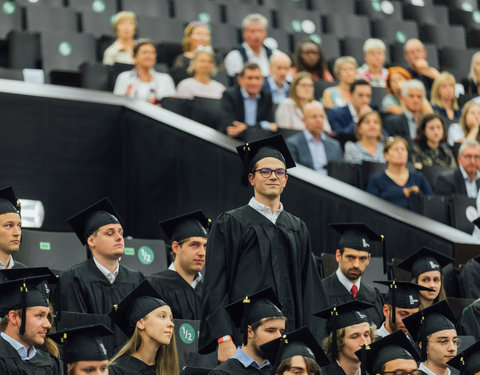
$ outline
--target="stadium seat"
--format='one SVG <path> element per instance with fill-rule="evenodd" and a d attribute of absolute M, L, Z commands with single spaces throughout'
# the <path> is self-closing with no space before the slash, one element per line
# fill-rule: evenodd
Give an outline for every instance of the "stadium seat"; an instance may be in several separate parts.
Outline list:
<path fill-rule="evenodd" d="M 75 33 L 79 30 L 78 25 L 78 19 L 74 10 L 66 8 L 41 6 L 30 6 L 26 8 L 26 28 L 28 31 L 41 32 L 50 32 L 53 30 L 56 32 Z"/>
<path fill-rule="evenodd" d="M 474 29 L 480 29 L 480 19 L 477 12 L 472 12 L 461 9 L 451 8 L 453 9 L 449 9 L 450 23 L 454 25 L 463 25 L 467 30 Z"/>
<path fill-rule="evenodd" d="M 221 100 L 217 99 L 204 98 L 200 97 L 195 97 L 191 102 L 191 119 L 198 122 L 208 126 L 214 129 L 218 129 L 218 125 L 219 113 L 221 113 Z"/>
<path fill-rule="evenodd" d="M 179 43 L 183 35 L 183 31 L 184 29 L 183 24 L 174 19 L 158 17 L 138 16 L 139 27 L 138 28 L 138 36 L 144 38 L 149 38 L 158 43 L 163 42 L 168 42 Z"/>
<path fill-rule="evenodd" d="M 366 16 L 351 14 L 340 14 L 337 13 L 333 14 L 324 15 L 325 29 L 325 33 L 332 34 L 341 39 L 349 36 L 352 37 L 356 37 L 364 40 L 371 37 L 369 20 Z"/>
<path fill-rule="evenodd" d="M 316 33 L 311 35 L 304 33 L 292 33 L 293 43 L 293 48 L 297 45 L 303 40 L 307 38 L 311 38 L 315 41 L 321 45 L 324 54 L 326 59 L 330 61 L 330 60 L 335 59 L 341 56 L 340 42 L 337 36 L 328 34 L 318 34 Z"/>
<path fill-rule="evenodd" d="M 2 9 L 3 11 L 0 12 L 0 39 L 5 39 L 8 33 L 13 30 L 18 30 L 18 31 L 22 30 L 22 18 L 21 9 L 12 2 L 1 1 Z"/>
<path fill-rule="evenodd" d="M 314 95 L 315 99 L 319 100 L 322 98 L 324 90 L 329 87 L 333 86 L 338 85 L 338 81 L 328 82 L 330 81 L 319 80 L 321 81 L 314 81 Z"/>
<path fill-rule="evenodd" d="M 376 20 L 372 20 L 372 36 L 381 39 L 386 43 L 390 44 L 396 42 L 403 43 L 411 38 L 418 38 L 418 27 L 415 21 L 397 21 L 386 19 L 378 19 Z"/>
<path fill-rule="evenodd" d="M 451 225 L 450 218 L 450 206 L 448 197 L 435 195 L 425 195 L 418 197 L 418 213 L 422 215 L 447 225 Z"/>
<path fill-rule="evenodd" d="M 306 33 L 310 34 L 315 33 L 321 33 L 323 28 L 321 23 L 321 19 L 320 15 L 310 11 L 296 9 L 292 9 L 287 12 L 275 12 L 275 16 L 277 27 L 286 31 L 290 33 Z"/>
<path fill-rule="evenodd" d="M 311 6 L 312 10 L 322 14 L 333 14 L 338 13 L 343 15 L 350 14 L 355 14 L 355 0 L 337 0 L 333 1 L 317 0 L 311 0 Z"/>
<path fill-rule="evenodd" d="M 169 110 L 182 116 L 190 118 L 191 116 L 191 100 L 187 99 L 171 97 L 162 98 L 160 103 L 163 108 Z"/>
<path fill-rule="evenodd" d="M 226 48 L 229 50 L 239 43 L 241 42 L 240 30 L 236 26 L 228 24 L 214 23 L 212 21 L 211 25 L 212 35 L 211 34 L 212 41 L 212 45 L 216 48 Z"/>
<path fill-rule="evenodd" d="M 51 7 L 63 7 L 64 5 L 64 0 L 40 0 L 32 2 L 33 1 L 27 0 L 15 0 L 15 3 L 20 6 L 33 6 L 42 7 L 46 6 Z"/>
<path fill-rule="evenodd" d="M 105 13 L 110 15 L 114 14 L 118 12 L 117 3 L 116 1 L 111 1 L 105 0 L 107 1 L 89 0 L 68 0 L 68 7 L 74 10 L 78 11 L 82 11 L 93 12 L 99 14 L 105 14 Z"/>
<path fill-rule="evenodd" d="M 382 2 L 368 1 L 358 1 L 357 3 L 358 13 L 362 15 L 368 16 L 370 20 L 377 19 L 389 19 L 399 21 L 403 20 L 403 13 L 401 3 L 397 1 Z M 388 3 L 392 5 L 392 7 L 384 4 Z"/>
<path fill-rule="evenodd" d="M 440 49 L 446 47 L 466 48 L 466 36 L 464 27 L 459 25 L 447 26 L 449 25 L 431 24 L 420 25 L 420 30 L 421 38 L 424 43 L 428 43 L 435 44 L 439 50 Z"/>
<path fill-rule="evenodd" d="M 221 22 L 220 10 L 220 6 L 216 3 L 209 0 L 198 0 L 192 1 L 178 0 L 173 1 L 173 13 L 175 18 L 184 22 L 187 23 L 191 21 L 214 22 Z"/>
<path fill-rule="evenodd" d="M 235 1 L 235 2 L 223 0 L 220 4 L 220 10 L 224 17 L 224 22 L 234 26 L 240 28 L 243 18 L 247 15 L 253 13 L 257 13 L 261 14 L 266 17 L 269 23 L 269 28 L 275 27 L 273 22 L 272 13 L 270 9 L 256 5 L 251 5 Z"/>
<path fill-rule="evenodd" d="M 328 163 L 326 168 L 328 172 L 328 176 L 332 177 L 356 187 L 361 187 L 360 172 L 360 165 L 344 161 L 332 161 Z"/>
<path fill-rule="evenodd" d="M 380 109 L 382 100 L 383 100 L 384 96 L 388 94 L 388 90 L 386 88 L 378 87 L 372 87 L 372 89 L 371 106 L 376 107 L 378 111 Z"/>
<path fill-rule="evenodd" d="M 8 58 L 8 67 L 16 69 L 33 68 L 40 68 L 41 53 L 40 52 L 40 38 L 38 34 L 24 31 L 12 31 L 7 37 L 8 51 L 9 49 Z"/>
<path fill-rule="evenodd" d="M 291 45 L 290 34 L 285 31 L 281 29 L 269 29 L 268 32 L 268 38 L 269 38 L 273 39 L 276 45 L 276 48 L 284 52 L 288 53 L 293 52 L 293 46 Z M 268 45 L 269 40 L 268 39 L 264 42 Z"/>
<path fill-rule="evenodd" d="M 112 15 L 108 13 L 97 13 L 89 11 L 82 11 L 80 14 L 80 30 L 84 33 L 93 35 L 98 38 L 105 35 L 108 36 L 116 37 L 116 35 L 112 25 L 110 21 Z"/>
<path fill-rule="evenodd" d="M 162 42 L 157 44 L 156 48 L 157 52 L 157 63 L 164 63 L 171 66 L 175 58 L 179 55 L 183 53 L 183 49 L 181 44 L 177 42 L 178 43 L 166 42 Z"/>
<path fill-rule="evenodd" d="M 422 6 L 418 6 L 411 4 L 406 3 L 403 7 L 403 13 L 405 19 L 412 20 L 416 21 L 419 25 L 426 24 L 430 24 L 449 25 L 449 18 L 448 11 L 447 7 L 441 5 L 429 7 Z"/>
<path fill-rule="evenodd" d="M 470 206 L 476 208 L 476 199 L 472 198 L 462 195 L 454 194 L 451 199 L 452 199 L 451 221 L 453 226 L 458 229 L 467 233 L 471 234 L 474 228 L 474 224 L 469 221 L 466 216 L 466 208 Z"/>
<path fill-rule="evenodd" d="M 464 78 L 467 78 L 469 72 L 471 61 L 473 54 L 478 51 L 471 49 L 466 49 L 450 47 L 444 47 L 440 52 L 441 69 L 446 70 L 453 74 L 458 81 Z"/>
<path fill-rule="evenodd" d="M 374 175 L 382 172 L 386 169 L 387 165 L 386 163 L 373 162 L 367 161 L 363 161 L 361 167 L 361 176 L 362 188 L 365 189 L 368 185 L 370 178 Z"/>
<path fill-rule="evenodd" d="M 452 169 L 448 167 L 438 166 L 423 166 L 423 167 L 420 171 L 425 177 L 429 183 L 432 187 L 436 186 L 438 177 L 443 174 L 451 170 Z"/>
<path fill-rule="evenodd" d="M 120 9 L 134 12 L 138 16 L 140 15 L 154 17 L 171 17 L 172 15 L 168 0 L 144 0 L 140 1 L 136 0 L 121 0 L 122 5 Z"/>
<path fill-rule="evenodd" d="M 100 63 L 94 63 L 86 62 L 80 66 L 81 82 L 81 87 L 90 89 L 106 91 L 112 91 L 113 87 L 111 81 L 112 74 L 110 68 Z"/>
<path fill-rule="evenodd" d="M 450 8 L 462 9 L 471 12 L 475 10 L 478 10 L 478 5 L 476 0 L 437 0 L 438 3 L 448 6 Z"/>
<path fill-rule="evenodd" d="M 270 9 L 290 9 L 294 8 L 299 9 L 308 9 L 309 4 L 310 5 L 308 0 L 258 0 L 258 4 L 262 6 L 266 7 Z"/>
<path fill-rule="evenodd" d="M 23 78 L 23 73 L 21 69 L 15 69 L 0 67 L 0 79 L 4 79 L 17 80 L 23 81 L 24 77 Z"/>

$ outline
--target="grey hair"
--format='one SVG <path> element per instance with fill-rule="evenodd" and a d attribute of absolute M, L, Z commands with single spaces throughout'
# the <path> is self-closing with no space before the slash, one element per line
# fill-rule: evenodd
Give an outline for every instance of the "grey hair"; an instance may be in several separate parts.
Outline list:
<path fill-rule="evenodd" d="M 187 73 L 192 74 L 194 74 L 193 64 L 197 57 L 202 53 L 206 53 L 210 55 L 213 61 L 214 65 L 211 74 L 211 76 L 215 76 L 217 74 L 217 70 L 215 62 L 215 54 L 213 49 L 209 46 L 198 46 L 195 50 L 193 55 L 190 61 L 190 65 L 187 69 Z"/>
<path fill-rule="evenodd" d="M 475 61 L 479 59 L 480 57 L 480 51 L 477 52 L 472 55 L 471 63 L 470 68 L 468 75 L 468 79 L 472 80 L 476 85 L 479 83 L 474 71 L 474 69 Z"/>
<path fill-rule="evenodd" d="M 417 79 L 413 79 L 411 80 L 407 80 L 404 84 L 402 88 L 401 93 L 402 97 L 406 97 L 408 93 L 411 89 L 417 89 L 422 91 L 423 93 L 424 98 L 425 96 L 425 92 L 426 92 L 424 84 L 419 80 Z"/>
<path fill-rule="evenodd" d="M 356 69 L 358 66 L 358 64 L 355 58 L 351 56 L 343 56 L 336 59 L 333 68 L 335 76 L 338 77 L 341 65 L 345 64 L 346 63 L 350 63 L 354 65 Z"/>
<path fill-rule="evenodd" d="M 465 139 L 461 146 L 460 147 L 458 153 L 458 155 L 463 155 L 464 152 L 467 147 L 480 147 L 480 143 L 476 140 L 470 139 Z"/>
<path fill-rule="evenodd" d="M 253 23 L 261 23 L 267 30 L 268 26 L 268 20 L 262 15 L 258 13 L 254 13 L 246 16 L 242 21 L 242 30 L 245 30 L 247 26 L 248 26 Z"/>
<path fill-rule="evenodd" d="M 289 60 L 291 63 L 291 59 L 289 55 L 281 51 L 277 51 L 271 55 L 269 59 L 269 63 L 272 64 L 274 63 L 277 58 L 282 58 L 282 57 Z"/>
<path fill-rule="evenodd" d="M 382 40 L 374 38 L 368 38 L 363 45 L 363 50 L 364 54 L 373 49 L 381 49 L 384 51 L 386 51 L 386 47 L 384 42 Z"/>

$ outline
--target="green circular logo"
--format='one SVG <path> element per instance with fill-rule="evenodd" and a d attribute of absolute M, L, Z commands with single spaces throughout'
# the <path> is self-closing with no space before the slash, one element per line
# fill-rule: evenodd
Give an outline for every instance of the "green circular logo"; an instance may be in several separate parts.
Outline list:
<path fill-rule="evenodd" d="M 371 2 L 371 6 L 374 11 L 376 12 L 380 12 L 381 10 L 381 5 L 379 1 L 377 0 L 375 0 Z"/>
<path fill-rule="evenodd" d="M 472 4 L 469 2 L 463 2 L 461 6 L 461 7 L 464 11 L 471 12 L 474 10 Z"/>
<path fill-rule="evenodd" d="M 68 56 L 72 54 L 73 49 L 70 43 L 65 41 L 60 43 L 58 49 L 59 53 L 63 56 Z"/>
<path fill-rule="evenodd" d="M 113 28 L 114 23 L 115 25 L 116 19 L 116 15 L 114 14 L 115 15 L 111 15 L 109 19 L 110 24 Z"/>
<path fill-rule="evenodd" d="M 154 261 L 154 253 L 152 249 L 147 246 L 143 246 L 139 248 L 137 255 L 139 260 L 142 264 L 149 265 Z"/>
<path fill-rule="evenodd" d="M 294 20 L 292 21 L 291 22 L 291 26 L 293 31 L 297 32 L 301 32 L 302 30 L 301 22 L 298 20 Z"/>
<path fill-rule="evenodd" d="M 478 11 L 474 11 L 472 14 L 473 19 L 475 23 L 480 23 L 480 11 L 476 10 Z"/>
<path fill-rule="evenodd" d="M 322 39 L 320 35 L 315 33 L 308 36 L 315 42 L 319 44 L 322 44 Z"/>
<path fill-rule="evenodd" d="M 97 13 L 100 13 L 105 11 L 106 7 L 105 2 L 102 0 L 94 0 L 92 3 L 92 10 Z"/>
<path fill-rule="evenodd" d="M 397 31 L 395 34 L 395 39 L 400 43 L 405 43 L 407 39 L 407 38 L 406 34 L 402 31 Z"/>
<path fill-rule="evenodd" d="M 3 13 L 8 14 L 12 14 L 14 13 L 16 9 L 16 5 L 12 1 L 8 1 L 3 4 L 2 9 Z"/>
<path fill-rule="evenodd" d="M 211 20 L 211 18 L 209 14 L 205 12 L 202 12 L 198 14 L 198 20 L 205 23 L 209 23 Z"/>
<path fill-rule="evenodd" d="M 189 324 L 187 323 L 183 323 L 179 328 L 179 335 L 181 340 L 186 344 L 190 344 L 194 342 L 195 338 L 195 331 L 193 327 Z"/>

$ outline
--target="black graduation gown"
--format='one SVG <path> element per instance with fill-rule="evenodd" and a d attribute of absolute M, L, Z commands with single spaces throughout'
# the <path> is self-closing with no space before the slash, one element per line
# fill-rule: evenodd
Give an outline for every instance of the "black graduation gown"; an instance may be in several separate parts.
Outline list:
<path fill-rule="evenodd" d="M 38 349 L 35 355 L 32 359 L 25 361 L 22 360 L 16 350 L 6 341 L 0 337 L 0 374 L 5 375 L 56 375 L 60 374 L 60 366 L 58 360 L 49 354 Z"/>
<path fill-rule="evenodd" d="M 137 358 L 127 355 L 121 357 L 116 361 L 108 368 L 109 371 L 109 375 L 155 375 L 156 371 L 156 365 L 149 366 Z"/>
<path fill-rule="evenodd" d="M 14 260 L 14 264 L 12 268 L 14 269 L 27 268 L 27 266 L 20 262 Z"/>
<path fill-rule="evenodd" d="M 251 366 L 245 368 L 241 362 L 233 358 L 231 358 L 226 361 L 218 366 L 214 369 L 209 372 L 209 375 L 242 375 L 269 375 L 273 372 L 271 366 L 266 366 L 260 370 L 257 369 Z"/>
<path fill-rule="evenodd" d="M 322 280 L 321 282 L 324 306 L 323 309 L 326 309 L 334 305 L 339 305 L 354 300 L 352 295 L 340 282 L 335 272 Z M 370 320 L 379 328 L 382 324 L 384 320 L 383 310 L 384 300 L 379 290 L 371 286 L 364 282 L 362 282 L 356 298 L 357 300 L 373 304 L 376 308 L 370 308 L 365 311 Z"/>
<path fill-rule="evenodd" d="M 309 233 L 304 222 L 285 211 L 281 212 L 275 225 L 251 207 L 247 205 L 219 215 L 209 233 L 206 261 L 203 296 L 203 310 L 199 341 L 199 352 L 204 354 L 212 352 L 216 349 L 218 338 L 232 333 L 236 343 L 240 344 L 240 335 L 238 329 L 234 329 L 226 311 L 225 306 L 242 298 L 246 295 L 271 286 L 279 298 L 284 313 L 287 317 L 287 331 L 307 325 L 313 332 L 317 332 L 312 319 L 312 313 L 320 310 L 314 290 L 318 288 L 320 279 L 314 264 Z"/>
<path fill-rule="evenodd" d="M 321 371 L 322 375 L 345 375 L 345 374 L 344 370 L 340 367 L 337 361 L 337 360 L 334 359 L 330 364 L 324 367 L 322 367 Z"/>
<path fill-rule="evenodd" d="M 463 312 L 460 320 L 458 324 L 458 335 L 470 335 L 475 337 L 475 341 L 480 340 L 480 303 L 478 302 L 472 304 L 466 308 Z"/>
<path fill-rule="evenodd" d="M 203 281 L 202 279 L 194 289 L 193 287 L 175 271 L 171 270 L 165 270 L 165 271 L 158 273 L 152 275 L 149 280 L 152 285 L 159 294 L 172 309 L 173 317 L 177 319 L 200 320 L 201 316 L 201 308 L 202 300 L 201 300 L 203 285 Z"/>
<path fill-rule="evenodd" d="M 477 276 L 480 275 L 480 257 L 476 257 L 469 260 L 461 267 L 459 276 L 460 288 L 460 292 L 464 298 L 471 298 L 476 299 L 480 298 L 480 278 Z"/>

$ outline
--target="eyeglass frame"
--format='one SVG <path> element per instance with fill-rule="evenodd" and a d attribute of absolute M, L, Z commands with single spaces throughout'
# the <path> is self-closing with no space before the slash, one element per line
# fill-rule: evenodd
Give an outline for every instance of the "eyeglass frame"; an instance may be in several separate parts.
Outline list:
<path fill-rule="evenodd" d="M 254 170 L 250 173 L 253 173 L 260 172 L 260 175 L 265 178 L 270 178 L 273 172 L 275 174 L 276 178 L 281 179 L 281 178 L 285 178 L 287 175 L 287 170 L 284 168 L 278 168 L 274 170 L 275 169 L 267 168 L 262 168 Z M 277 171 L 278 171 L 281 170 L 285 173 L 284 174 L 283 176 L 278 176 Z M 262 170 L 269 171 L 268 177 L 261 172 Z"/>
<path fill-rule="evenodd" d="M 404 375 L 417 375 L 421 374 L 420 370 L 416 369 L 409 372 L 400 369 L 398 370 L 392 371 L 388 371 L 380 372 L 380 374 L 387 374 Z"/>
<path fill-rule="evenodd" d="M 443 347 L 448 347 L 451 341 L 457 349 L 462 345 L 463 341 L 460 337 L 454 337 L 453 339 L 445 338 L 438 339 L 434 340 L 428 340 L 428 342 L 431 342 L 438 343 Z"/>

